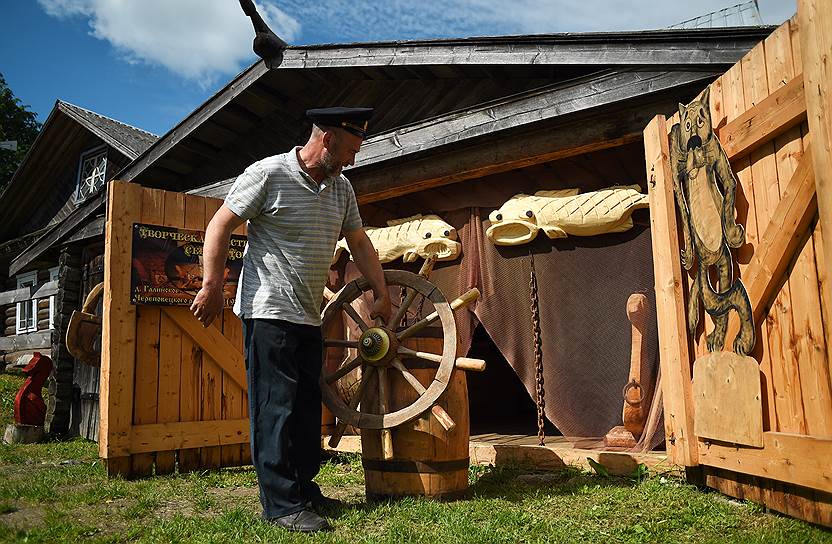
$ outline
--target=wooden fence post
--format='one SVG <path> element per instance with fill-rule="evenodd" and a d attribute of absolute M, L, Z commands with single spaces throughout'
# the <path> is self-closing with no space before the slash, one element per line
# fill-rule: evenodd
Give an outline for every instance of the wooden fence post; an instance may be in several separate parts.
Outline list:
<path fill-rule="evenodd" d="M 668 456 L 673 463 L 686 466 L 698 466 L 697 442 L 693 432 L 691 369 L 679 244 L 672 177 L 669 161 L 668 136 L 667 124 L 664 116 L 658 115 L 649 123 L 644 132 L 644 142 L 648 184 L 657 312 L 657 319 Z"/>
<path fill-rule="evenodd" d="M 136 342 L 136 308 L 130 302 L 132 234 L 133 224 L 141 217 L 142 201 L 141 186 L 115 181 L 108 185 L 107 219 L 105 237 L 105 257 L 100 404 L 99 455 L 106 460 L 108 475 L 131 475 L 130 450 L 130 434 L 133 421 L 134 366 Z"/>

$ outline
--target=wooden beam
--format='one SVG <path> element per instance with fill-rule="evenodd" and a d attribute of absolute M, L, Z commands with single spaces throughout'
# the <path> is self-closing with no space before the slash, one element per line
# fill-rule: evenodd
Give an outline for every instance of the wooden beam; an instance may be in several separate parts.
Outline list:
<path fill-rule="evenodd" d="M 130 429 L 132 424 L 136 345 L 136 307 L 130 303 L 131 270 L 133 223 L 140 221 L 142 206 L 142 188 L 138 185 L 120 182 L 111 182 L 108 186 L 107 224 L 105 237 L 103 318 L 102 323 L 102 348 L 99 411 L 99 456 L 106 459 L 130 456 Z M 115 471 L 129 468 L 129 462 L 119 462 L 107 463 Z"/>
<path fill-rule="evenodd" d="M 137 425 L 132 428 L 130 439 L 130 452 L 135 453 L 145 453 L 225 445 L 249 443 L 249 421 L 247 417 L 243 419 L 179 422 L 161 423 Z"/>
<path fill-rule="evenodd" d="M 667 447 L 670 459 L 677 464 L 687 466 L 698 466 L 697 446 L 694 430 L 691 365 L 684 294 L 683 289 L 678 230 L 669 149 L 667 123 L 664 116 L 659 115 L 652 120 L 644 131 L 644 140 L 650 211 L 660 364 L 662 379 Z"/>
<path fill-rule="evenodd" d="M 802 486 L 785 484 L 779 481 L 717 468 L 702 466 L 703 484 L 742 501 L 749 501 L 764 505 L 771 509 L 807 522 L 832 527 L 832 494 L 818 491 Z"/>
<path fill-rule="evenodd" d="M 246 374 L 241 346 L 235 346 L 215 327 L 204 327 L 186 307 L 166 307 L 162 310 L 187 334 L 200 346 L 207 355 L 212 358 L 230 378 L 246 393 L 247 385 Z"/>
<path fill-rule="evenodd" d="M 46 251 L 74 230 L 90 215 L 98 211 L 105 201 L 106 197 L 106 191 L 102 189 L 99 193 L 76 209 L 66 218 L 52 229 L 39 238 L 32 246 L 12 260 L 9 267 L 9 275 L 13 275 L 20 271 L 35 260 Z"/>
<path fill-rule="evenodd" d="M 397 129 L 368 139 L 356 158 L 356 166 L 345 171 L 350 179 L 371 165 L 404 156 L 427 152 L 451 144 L 461 144 L 471 139 L 565 116 L 578 112 L 627 101 L 631 99 L 698 82 L 704 83 L 716 77 L 718 72 L 630 71 L 599 72 L 584 77 L 492 102 Z"/>
<path fill-rule="evenodd" d="M 808 229 L 817 211 L 817 201 L 815 195 L 815 177 L 813 171 L 812 146 L 807 145 L 800 162 L 793 174 L 762 236 L 754 249 L 754 255 L 746 270 L 743 281 L 752 306 L 754 321 L 758 322 L 765 317 L 771 300 L 780 288 L 782 279 L 801 246 L 806 240 Z M 731 312 L 726 338 L 732 341 L 739 330 L 739 320 L 734 312 Z"/>
<path fill-rule="evenodd" d="M 829 461 L 832 456 L 832 439 L 785 433 L 765 432 L 763 436 L 763 448 L 744 447 L 713 442 L 698 442 L 699 460 L 701 464 L 781 481 L 827 492 L 832 492 L 832 465 Z"/>
<path fill-rule="evenodd" d="M 676 98 L 667 98 L 661 101 L 621 108 L 600 108 L 560 123 L 544 124 L 531 131 L 513 132 L 496 137 L 483 137 L 471 145 L 461 148 L 449 146 L 426 156 L 403 160 L 390 161 L 364 174 L 356 172 L 350 177 L 354 187 L 359 204 L 374 202 L 469 179 L 480 178 L 489 175 L 640 141 L 643 128 L 656 112 L 675 108 Z"/>
<path fill-rule="evenodd" d="M 58 291 L 58 281 L 56 280 L 30 287 L 26 287 L 0 293 L 0 306 L 12 304 L 28 300 L 43 298 L 56 294 Z"/>
<path fill-rule="evenodd" d="M 722 64 L 728 66 L 738 61 L 747 51 L 771 32 L 772 28 L 699 31 L 696 35 L 683 31 L 660 31 L 565 34 L 400 42 L 368 44 L 317 46 L 287 48 L 278 70 L 322 67 L 452 65 L 581 65 L 596 66 L 601 62 L 607 65 L 681 65 L 688 64 L 705 65 Z"/>
<path fill-rule="evenodd" d="M 803 75 L 799 74 L 766 98 L 723 127 L 718 132 L 718 136 L 729 159 L 734 160 L 746 155 L 755 148 L 786 132 L 806 119 L 806 108 Z"/>
<path fill-rule="evenodd" d="M 815 151 L 813 158 L 817 199 L 821 228 L 823 234 L 823 248 L 825 259 L 825 270 L 819 272 L 827 278 L 832 277 L 832 217 L 832 11 L 827 0 L 798 0 L 798 22 L 806 91 L 807 113 L 809 129 Z M 832 290 L 825 290 L 825 308 L 832 308 Z"/>
<path fill-rule="evenodd" d="M 100 216 L 91 220 L 68 237 L 66 239 L 64 243 L 68 244 L 73 242 L 77 242 L 91 239 L 92 238 L 103 237 L 105 228 L 106 217 Z"/>
<path fill-rule="evenodd" d="M 52 330 L 16 335 L 13 336 L 0 337 L 0 352 L 12 352 L 28 350 L 33 350 L 51 348 L 52 344 Z"/>

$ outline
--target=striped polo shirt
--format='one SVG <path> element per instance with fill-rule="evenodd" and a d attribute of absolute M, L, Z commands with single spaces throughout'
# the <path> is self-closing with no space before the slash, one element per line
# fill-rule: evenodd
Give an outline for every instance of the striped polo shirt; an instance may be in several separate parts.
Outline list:
<path fill-rule="evenodd" d="M 251 165 L 236 180 L 225 199 L 225 205 L 239 217 L 247 219 L 247 242 L 234 310 L 239 317 L 279 319 L 301 324 L 321 325 L 320 308 L 325 283 L 336 243 L 341 233 L 361 228 L 362 224 L 352 186 L 343 175 L 327 178 L 319 185 L 300 167 L 297 154 L 300 147 L 286 153 L 266 158 Z"/>

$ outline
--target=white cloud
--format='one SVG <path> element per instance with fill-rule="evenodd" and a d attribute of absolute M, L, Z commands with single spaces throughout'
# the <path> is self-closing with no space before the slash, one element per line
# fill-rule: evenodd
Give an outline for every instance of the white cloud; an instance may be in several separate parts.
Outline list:
<path fill-rule="evenodd" d="M 329 0 L 317 3 L 304 0 L 281 0 L 281 7 L 304 23 L 304 31 L 301 40 L 305 43 L 408 39 L 424 37 L 450 37 L 542 33 L 633 30 L 664 28 L 688 19 L 737 4 L 741 0 L 698 0 L 694 2 L 675 0 L 525 0 L 422 0 L 415 2 L 411 0 Z M 758 0 L 763 20 L 767 24 L 778 24 L 796 12 L 796 0 Z"/>
<path fill-rule="evenodd" d="M 242 65 L 253 58 L 252 45 L 254 33 L 250 20 L 246 17 L 237 1 L 228 0 L 37 0 L 48 15 L 59 17 L 81 17 L 87 20 L 93 37 L 110 42 L 127 61 L 163 66 L 184 77 L 209 86 L 218 75 L 236 73 Z M 277 35 L 290 43 L 300 34 L 300 23 L 269 1 L 260 1 L 257 9 Z"/>

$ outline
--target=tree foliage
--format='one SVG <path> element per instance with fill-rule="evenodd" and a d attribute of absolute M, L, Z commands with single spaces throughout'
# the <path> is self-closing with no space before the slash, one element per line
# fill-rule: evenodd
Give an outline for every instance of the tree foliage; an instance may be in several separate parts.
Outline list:
<path fill-rule="evenodd" d="M 28 106 L 23 104 L 13 93 L 6 83 L 1 73 L 0 75 L 0 141 L 17 141 L 17 150 L 0 149 L 0 193 L 5 188 L 34 141 L 40 129 L 40 124 L 36 118 L 36 114 L 28 110 Z"/>

